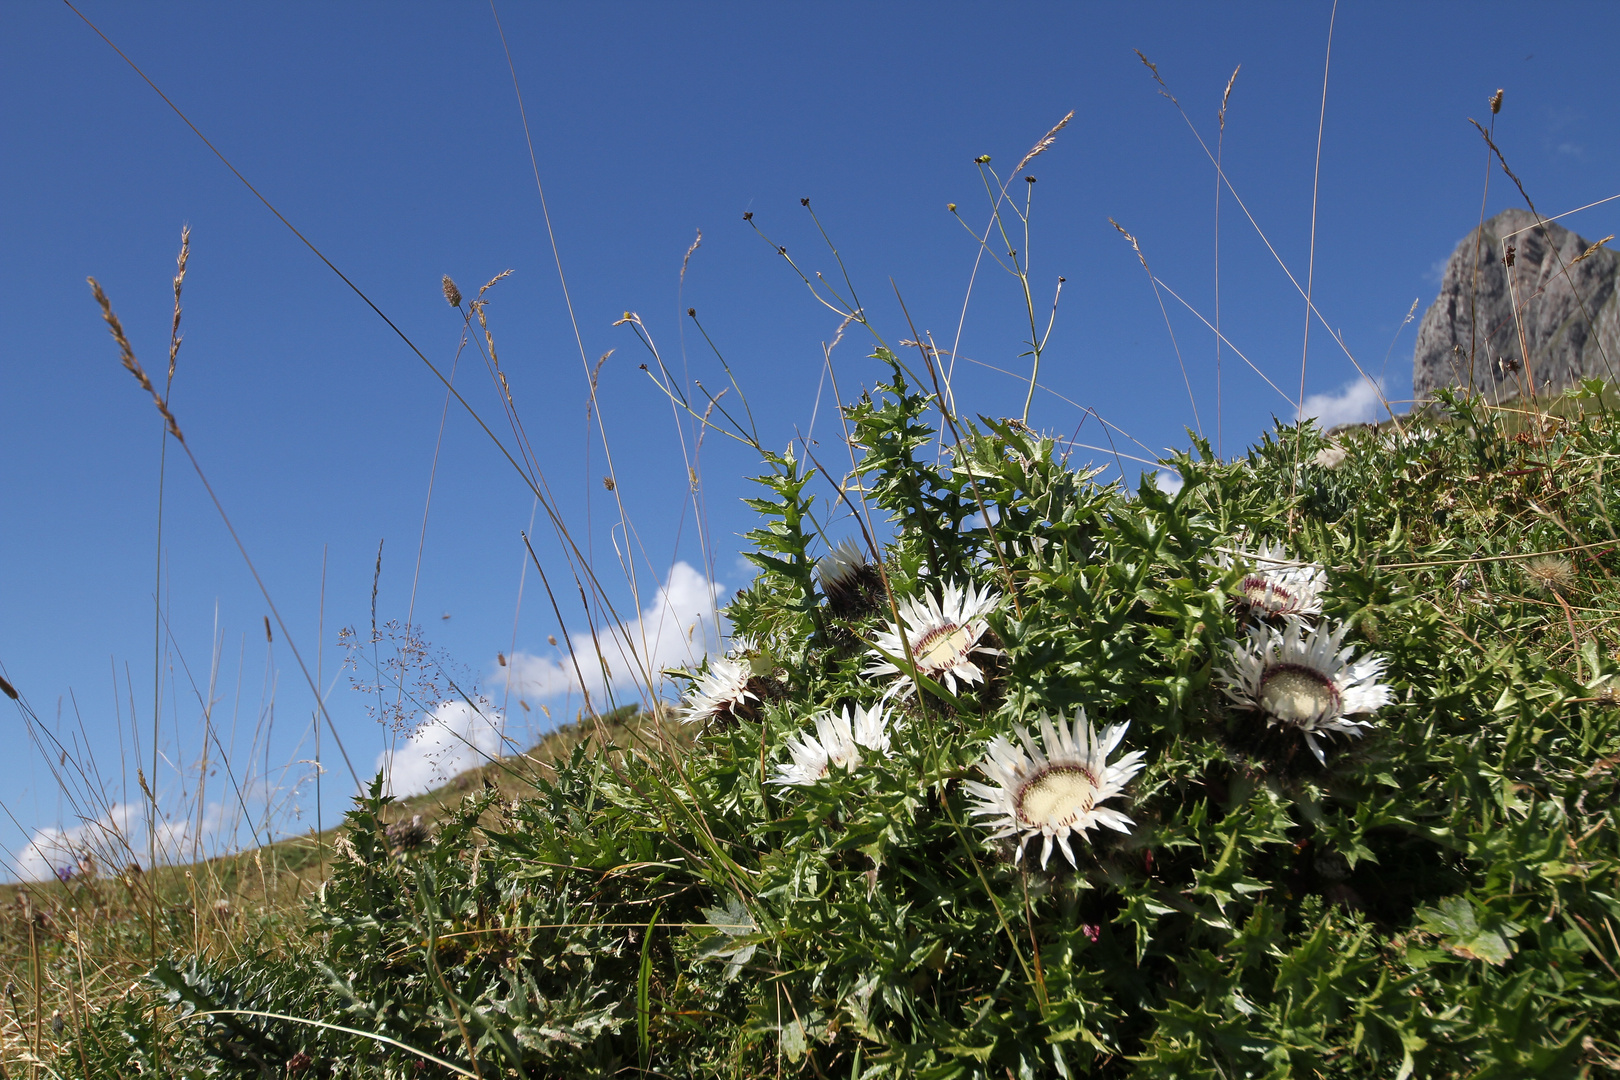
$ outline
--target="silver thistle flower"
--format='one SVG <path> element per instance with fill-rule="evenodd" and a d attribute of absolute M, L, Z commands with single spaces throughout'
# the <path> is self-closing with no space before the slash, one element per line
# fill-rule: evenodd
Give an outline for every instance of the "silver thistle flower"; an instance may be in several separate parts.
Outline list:
<path fill-rule="evenodd" d="M 847 704 L 840 714 L 825 710 L 814 718 L 815 734 L 804 733 L 786 740 L 792 762 L 777 765 L 777 775 L 769 782 L 783 786 L 810 786 L 825 778 L 834 766 L 851 772 L 860 766 L 863 749 L 887 756 L 890 751 L 890 740 L 884 706 L 880 703 L 869 709 L 858 707 L 852 712 Z"/>
<path fill-rule="evenodd" d="M 1261 543 L 1256 551 L 1238 548 L 1235 554 L 1221 552 L 1216 563 L 1223 570 L 1235 567 L 1252 567 L 1238 585 L 1239 594 L 1252 612 L 1260 616 L 1320 614 L 1322 607 L 1321 597 L 1328 584 L 1325 569 L 1318 564 L 1293 561 L 1282 544 Z"/>
<path fill-rule="evenodd" d="M 1129 723 L 1110 726 L 1098 736 L 1081 708 L 1070 727 L 1060 719 L 1055 728 L 1049 716 L 1041 716 L 1041 742 L 1038 746 L 1022 724 L 1013 727 L 1021 747 L 1001 735 L 991 739 L 979 770 L 994 783 L 965 782 L 964 788 L 981 803 L 971 811 L 972 816 L 988 818 L 979 825 L 994 829 L 992 839 L 1019 837 L 1014 863 L 1020 861 L 1028 842 L 1038 836 L 1044 838 L 1040 864 L 1045 870 L 1055 842 L 1073 866 L 1077 865 L 1070 839 L 1100 825 L 1127 834 L 1134 822 L 1119 811 L 1097 805 L 1118 796 L 1144 766 L 1144 751 L 1132 751 L 1111 764 L 1106 759 L 1122 740 Z"/>
<path fill-rule="evenodd" d="M 1228 640 L 1232 666 L 1220 674 L 1224 692 L 1237 704 L 1265 715 L 1268 725 L 1298 729 L 1317 760 L 1325 765 L 1325 753 L 1317 737 L 1323 734 L 1361 735 L 1372 724 L 1352 717 L 1372 713 L 1392 700 L 1391 687 L 1379 681 L 1386 661 L 1381 657 L 1354 658 L 1354 647 L 1341 647 L 1349 626 L 1341 625 L 1333 631 L 1322 625 L 1313 629 L 1302 619 L 1290 616 L 1282 629 L 1263 623 L 1252 626 L 1244 642 Z"/>
<path fill-rule="evenodd" d="M 995 591 L 970 584 L 963 588 L 947 583 L 940 598 L 931 594 L 907 600 L 899 605 L 900 623 L 888 622 L 887 629 L 876 634 L 871 654 L 876 658 L 862 670 L 864 674 L 882 676 L 903 674 L 901 669 L 890 657 L 903 660 L 909 647 L 919 673 L 956 692 L 958 680 L 966 684 L 983 682 L 983 673 L 972 657 L 998 655 L 1000 650 L 977 644 L 989 627 L 984 617 L 998 606 L 1002 597 Z M 900 678 L 887 693 L 909 695 L 915 687 L 911 677 Z"/>
<path fill-rule="evenodd" d="M 689 692 L 687 704 L 680 714 L 680 720 L 689 723 L 700 723 L 736 715 L 748 715 L 752 710 L 751 702 L 758 702 L 758 697 L 749 689 L 752 673 L 748 664 L 725 658 L 710 656 L 707 672 L 700 677 Z"/>

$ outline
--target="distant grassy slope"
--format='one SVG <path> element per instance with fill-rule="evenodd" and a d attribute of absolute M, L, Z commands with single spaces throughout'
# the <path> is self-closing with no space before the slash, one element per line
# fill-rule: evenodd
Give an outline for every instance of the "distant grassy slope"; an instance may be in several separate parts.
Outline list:
<path fill-rule="evenodd" d="M 292 837 L 196 864 L 164 866 L 147 873 L 123 872 L 94 879 L 0 885 L 0 1068 L 13 1068 L 33 1047 L 37 1014 L 42 1048 L 70 1042 L 75 1019 L 90 1004 L 123 995 L 157 955 L 188 952 L 230 959 L 275 951 L 298 933 L 303 905 L 327 875 L 342 828 Z M 393 803 L 386 820 L 406 823 L 418 815 L 429 830 L 470 792 L 492 787 L 505 799 L 523 798 L 534 793 L 534 778 L 553 775 L 553 764 L 581 746 L 635 747 L 663 737 L 683 741 L 689 734 L 630 705 L 596 721 L 585 720 L 555 729 L 532 748 L 459 774 L 440 787 Z M 38 1014 L 33 1003 L 36 959 L 40 962 Z"/>

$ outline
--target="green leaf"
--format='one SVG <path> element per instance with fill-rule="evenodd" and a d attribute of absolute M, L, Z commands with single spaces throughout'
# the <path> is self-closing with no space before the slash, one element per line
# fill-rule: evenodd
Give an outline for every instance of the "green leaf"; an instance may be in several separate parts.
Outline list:
<path fill-rule="evenodd" d="M 643 1070 L 647 1067 L 650 1050 L 650 1002 L 649 997 L 652 962 L 651 942 L 662 908 L 661 904 L 655 911 L 646 928 L 643 936 L 637 983 L 636 1015 L 638 1042 Z"/>
<path fill-rule="evenodd" d="M 1443 899 L 1437 907 L 1423 909 L 1418 913 L 1421 928 L 1442 938 L 1442 942 L 1448 950 L 1464 958 L 1482 960 L 1494 965 L 1504 964 L 1513 954 L 1508 938 L 1517 933 L 1517 926 L 1489 917 L 1486 925 L 1482 925 L 1476 914 L 1475 906 L 1467 896 L 1454 896 Z"/>
<path fill-rule="evenodd" d="M 799 1019 L 794 1019 L 780 1028 L 780 1038 L 782 1050 L 791 1062 L 797 1063 L 800 1058 L 804 1056 L 807 1048 L 807 1040 L 803 1025 Z"/>

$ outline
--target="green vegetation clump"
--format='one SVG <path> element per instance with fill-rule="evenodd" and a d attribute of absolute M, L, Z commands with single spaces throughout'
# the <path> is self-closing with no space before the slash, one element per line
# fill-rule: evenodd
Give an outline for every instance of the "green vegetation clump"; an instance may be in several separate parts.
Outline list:
<path fill-rule="evenodd" d="M 1219 462 L 1204 443 L 1166 463 L 1184 480 L 1179 492 L 1098 484 L 1022 422 L 947 416 L 899 359 L 878 351 L 887 382 L 845 412 L 862 459 L 830 509 L 813 498 L 816 467 L 789 454 L 768 455 L 753 555 L 762 572 L 729 606 L 735 650 L 689 675 L 697 739 L 674 739 L 657 724 L 621 729 L 614 747 L 581 743 L 524 797 L 480 787 L 430 829 L 406 829 L 378 786 L 350 813 L 337 855 L 295 936 L 255 953 L 174 955 L 113 1004 L 87 1014 L 85 1035 L 53 1065 L 60 1075 L 294 1076 L 1063 1077 L 1574 1077 L 1620 1067 L 1620 862 L 1614 816 L 1620 733 L 1613 626 L 1620 554 L 1602 479 L 1620 455 L 1620 427 L 1573 396 L 1563 417 L 1518 419 L 1448 396 L 1444 415 L 1328 438 L 1309 425 L 1278 429 L 1240 461 Z M 839 512 L 863 538 L 817 567 L 817 522 Z"/>

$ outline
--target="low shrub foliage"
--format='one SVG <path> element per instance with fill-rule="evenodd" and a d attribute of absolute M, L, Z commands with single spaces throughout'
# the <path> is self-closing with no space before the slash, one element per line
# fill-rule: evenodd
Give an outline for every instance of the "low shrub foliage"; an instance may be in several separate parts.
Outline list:
<path fill-rule="evenodd" d="M 1520 424 L 1517 436 L 1476 403 L 1448 397 L 1443 414 L 1327 439 L 1311 425 L 1280 427 L 1241 460 L 1218 462 L 1204 442 L 1166 462 L 1184 481 L 1178 492 L 1101 484 L 1071 466 L 1058 443 L 1013 420 L 949 418 L 899 357 L 878 351 L 884 383 L 845 412 L 861 455 L 853 482 L 789 453 L 767 455 L 752 553 L 761 573 L 728 604 L 735 648 L 687 677 L 706 724 L 691 745 L 625 737 L 614 754 L 581 744 L 528 799 L 477 791 L 431 834 L 391 832 L 379 784 L 349 814 L 343 849 L 296 942 L 246 962 L 177 955 L 148 976 L 162 1008 L 104 1009 L 63 1070 L 125 1076 L 131 1055 L 182 1076 L 541 1076 L 1158 1077 L 1559 1077 L 1609 1068 L 1620 1057 L 1614 768 L 1620 757 L 1612 616 L 1619 559 L 1602 480 L 1620 437 L 1606 414 Z M 831 520 L 843 520 L 857 545 L 816 570 Z M 1333 640 L 1303 660 L 1277 644 L 1289 633 Z M 1337 727 L 1315 723 L 1351 701 L 1375 703 Z M 1262 674 L 1246 686 L 1237 659 L 1247 648 Z M 1255 575 L 1292 596 L 1272 607 Z M 993 747 L 1017 778 L 997 784 Z"/>

